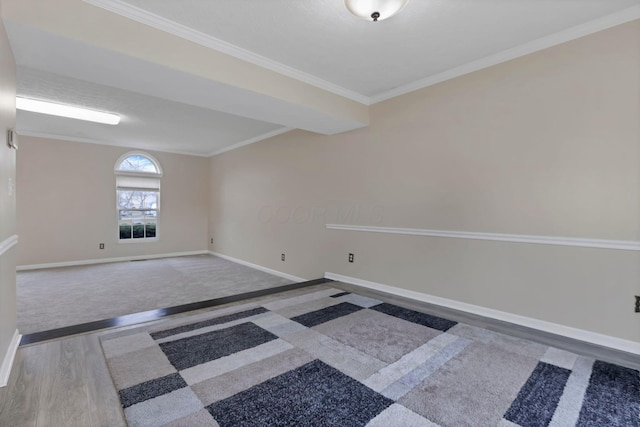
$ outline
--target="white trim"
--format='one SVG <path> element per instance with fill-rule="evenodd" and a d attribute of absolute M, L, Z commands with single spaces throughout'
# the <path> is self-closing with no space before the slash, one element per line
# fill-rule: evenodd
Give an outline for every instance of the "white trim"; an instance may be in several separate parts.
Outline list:
<path fill-rule="evenodd" d="M 289 127 L 284 127 L 270 132 L 265 133 L 238 143 L 225 147 L 210 153 L 208 156 L 210 157 L 251 144 L 252 144 L 290 131 L 294 129 Z"/>
<path fill-rule="evenodd" d="M 0 388 L 5 387 L 8 383 L 11 371 L 19 345 L 22 336 L 20 335 L 18 330 L 16 329 L 13 336 L 6 353 L 0 366 Z"/>
<path fill-rule="evenodd" d="M 33 270 L 51 268 L 52 268 L 87 265 L 107 263 L 153 259 L 184 256 L 201 255 L 210 253 L 206 250 L 200 250 L 196 251 L 190 251 L 159 254 L 154 254 L 133 256 L 109 258 L 93 259 L 65 262 L 48 263 L 17 266 L 17 271 Z"/>
<path fill-rule="evenodd" d="M 525 235 L 490 233 L 420 229 L 367 226 L 332 224 L 326 224 L 327 229 L 354 231 L 361 231 L 394 234 L 451 238 L 495 241 L 552 245 L 623 250 L 640 251 L 640 241 L 612 240 L 581 238 Z"/>
<path fill-rule="evenodd" d="M 150 151 L 167 153 L 191 156 L 200 157 L 209 157 L 209 155 L 200 153 L 172 150 L 158 149 L 160 148 L 137 147 L 125 145 L 118 145 L 110 143 L 106 141 L 102 141 L 89 138 L 77 137 L 60 135 L 43 132 L 35 132 L 27 130 L 20 130 L 17 131 L 20 136 L 51 139 L 72 142 L 86 143 L 95 144 L 128 149 L 145 150 L 150 150 Z"/>
<path fill-rule="evenodd" d="M 295 282 L 303 282 L 308 280 L 306 279 L 275 270 L 262 266 L 248 262 L 243 260 L 219 253 L 211 251 L 207 252 L 214 256 L 216 256 L 235 263 L 249 267 L 277 276 L 291 280 Z"/>
<path fill-rule="evenodd" d="M 148 149 L 151 151 L 175 154 L 199 157 L 210 157 L 244 146 L 248 145 L 285 133 L 295 129 L 288 127 L 284 127 L 257 136 L 231 145 L 206 154 L 180 151 L 174 150 L 166 150 L 154 148 Z M 124 148 L 140 150 L 146 150 L 146 148 L 140 148 L 111 144 L 107 142 L 86 138 L 82 138 L 45 133 L 19 130 L 20 136 L 51 139 L 72 142 L 86 143 L 110 146 Z"/>
<path fill-rule="evenodd" d="M 370 105 L 433 85 L 467 74 L 505 62 L 579 38 L 619 25 L 635 20 L 640 18 L 640 4 L 623 10 L 570 28 L 520 45 L 485 57 L 442 72 L 390 90 L 373 95 L 370 99 Z"/>
<path fill-rule="evenodd" d="M 15 245 L 18 243 L 18 235 L 13 235 L 0 242 L 0 256 L 1 256 Z"/>
<path fill-rule="evenodd" d="M 369 97 L 330 82 L 247 50 L 170 20 L 119 0 L 83 0 L 93 5 L 184 39 L 212 49 L 286 76 L 365 105 L 369 105 Z"/>
<path fill-rule="evenodd" d="M 348 283 L 368 288 L 415 300 L 429 303 L 453 309 L 515 324 L 550 333 L 598 345 L 640 355 L 640 343 L 563 325 L 519 315 L 444 298 L 396 287 L 333 273 L 327 272 L 325 278 Z"/>
<path fill-rule="evenodd" d="M 370 105 L 451 79 L 523 56 L 640 18 L 640 4 L 623 10 L 523 44 L 485 57 L 393 89 L 376 94 L 370 97 L 332 83 L 313 75 L 306 73 L 190 28 L 126 3 L 121 0 L 84 0 L 85 2 L 155 28 L 265 68 L 366 105 Z"/>

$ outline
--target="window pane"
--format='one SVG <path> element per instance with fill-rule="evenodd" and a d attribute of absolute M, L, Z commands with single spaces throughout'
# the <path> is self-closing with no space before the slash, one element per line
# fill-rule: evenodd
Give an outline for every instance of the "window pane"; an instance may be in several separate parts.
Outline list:
<path fill-rule="evenodd" d="M 118 170 L 125 171 L 142 172 L 159 173 L 155 165 L 149 158 L 139 155 L 134 155 L 128 157 L 122 161 L 118 167 Z"/>
<path fill-rule="evenodd" d="M 119 231 L 120 239 L 131 239 L 132 235 L 132 228 L 131 223 L 122 223 L 122 221 L 119 225 Z"/>
<path fill-rule="evenodd" d="M 143 238 L 145 237 L 145 227 L 144 223 L 134 223 L 133 228 L 133 237 L 134 239 Z"/>
<path fill-rule="evenodd" d="M 145 237 L 152 238 L 156 237 L 157 211 L 146 211 L 144 212 L 146 228 L 145 229 Z"/>
<path fill-rule="evenodd" d="M 119 213 L 119 225 L 120 239 L 132 239 L 155 238 L 156 236 L 157 220 L 157 211 L 155 210 L 144 211 L 120 210 Z"/>
<path fill-rule="evenodd" d="M 145 229 L 145 236 L 148 238 L 155 238 L 156 236 L 156 224 L 154 223 L 147 223 Z"/>
<path fill-rule="evenodd" d="M 158 192 L 154 191 L 119 190 L 118 191 L 118 207 L 121 209 L 150 209 L 157 209 L 158 205 Z"/>

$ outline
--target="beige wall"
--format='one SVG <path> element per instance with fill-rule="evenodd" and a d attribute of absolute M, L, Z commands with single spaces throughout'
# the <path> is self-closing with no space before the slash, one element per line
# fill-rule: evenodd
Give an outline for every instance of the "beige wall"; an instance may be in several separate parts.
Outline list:
<path fill-rule="evenodd" d="M 7 129 L 15 127 L 15 107 L 16 73 L 14 58 L 9 45 L 3 22 L 0 18 L 0 246 L 7 239 L 16 234 L 16 222 L 15 217 L 16 201 L 15 192 L 9 192 L 10 180 L 15 184 L 15 151 L 7 147 Z M 15 258 L 16 246 L 13 247 L 0 256 L 0 366 L 1 366 L 16 330 L 16 311 Z M 2 7 L 0 3 L 0 17 Z"/>
<path fill-rule="evenodd" d="M 640 291 L 640 255 L 630 251 L 389 235 L 324 229 L 327 223 L 639 241 L 640 233 L 640 21 L 636 21 L 374 105 L 368 128 L 329 137 L 296 131 L 211 158 L 210 232 L 215 239 L 215 251 L 302 277 L 318 278 L 328 271 L 640 342 L 640 323 L 633 311 L 633 296 Z M 347 252 L 355 253 L 356 263 L 347 263 Z M 287 262 L 280 262 L 280 252 L 287 253 Z"/>
<path fill-rule="evenodd" d="M 164 174 L 161 183 L 161 207 L 158 229 L 158 242 L 134 243 L 118 243 L 114 165 L 120 156 L 131 150 L 125 148 L 28 137 L 22 137 L 17 159 L 17 177 L 19 193 L 17 203 L 19 237 L 18 265 L 26 265 L 181 252 L 207 250 L 208 162 L 206 158 L 149 151 L 161 164 Z M 105 250 L 98 249 L 101 242 L 105 243 Z"/>

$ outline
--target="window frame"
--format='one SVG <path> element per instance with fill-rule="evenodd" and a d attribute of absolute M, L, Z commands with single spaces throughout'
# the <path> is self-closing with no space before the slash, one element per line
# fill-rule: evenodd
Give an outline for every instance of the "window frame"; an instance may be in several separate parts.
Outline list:
<path fill-rule="evenodd" d="M 135 243 L 149 243 L 159 241 L 159 226 L 161 214 L 161 179 L 163 175 L 162 169 L 157 159 L 148 153 L 141 151 L 130 151 L 119 157 L 114 166 L 114 173 L 116 177 L 115 195 L 117 231 L 118 235 L 117 239 L 118 243 L 126 244 Z M 132 234 L 131 238 L 121 238 L 120 229 L 122 218 L 121 211 L 144 212 L 155 211 L 155 237 L 133 237 L 133 216 L 132 219 Z M 120 190 L 156 192 L 156 208 L 120 208 Z M 155 167 L 158 172 L 127 171 L 119 169 L 120 165 L 128 158 L 134 156 L 140 156 L 149 160 Z M 118 182 L 120 177 L 126 180 L 126 177 L 138 178 L 144 180 L 146 177 L 156 185 L 152 187 L 121 187 Z M 146 234 L 146 217 L 144 220 Z"/>

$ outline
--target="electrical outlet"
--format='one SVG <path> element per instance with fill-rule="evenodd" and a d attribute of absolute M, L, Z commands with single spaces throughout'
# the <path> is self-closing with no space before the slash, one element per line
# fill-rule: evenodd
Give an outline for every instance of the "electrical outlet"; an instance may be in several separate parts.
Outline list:
<path fill-rule="evenodd" d="M 100 243 L 99 245 L 99 249 L 105 249 L 105 245 L 104 243 Z"/>
<path fill-rule="evenodd" d="M 210 241 L 211 244 L 215 243 L 213 242 L 213 238 L 211 238 Z"/>
<path fill-rule="evenodd" d="M 636 313 L 640 313 L 640 296 L 635 296 L 635 311 Z"/>
<path fill-rule="evenodd" d="M 284 263 L 285 259 L 285 255 L 283 252 L 281 255 L 281 261 L 283 261 Z"/>
<path fill-rule="evenodd" d="M 353 263 L 354 261 L 354 255 L 353 253 L 349 253 L 348 255 L 348 259 L 349 263 Z"/>

